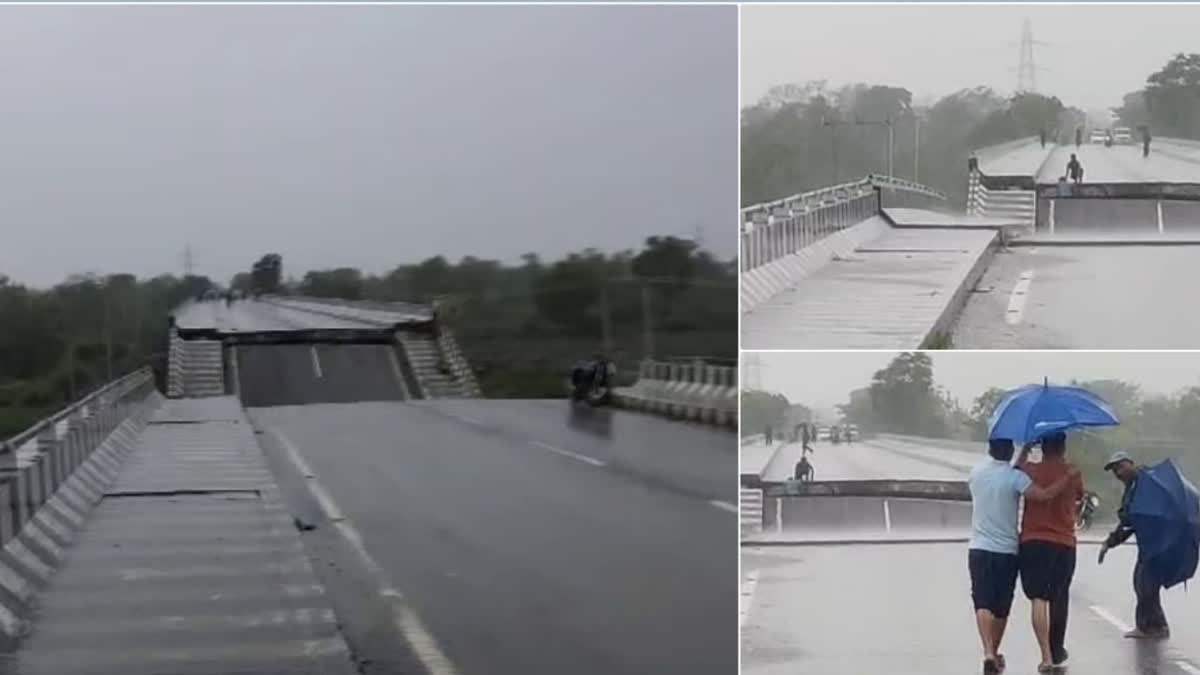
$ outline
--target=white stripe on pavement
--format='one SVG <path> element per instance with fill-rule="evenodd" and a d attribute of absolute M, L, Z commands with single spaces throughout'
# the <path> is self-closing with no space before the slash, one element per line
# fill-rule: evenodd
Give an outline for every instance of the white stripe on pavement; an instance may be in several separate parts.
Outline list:
<path fill-rule="evenodd" d="M 739 509 L 736 505 L 726 502 L 718 500 L 710 500 L 709 504 L 721 510 L 737 514 Z"/>
<path fill-rule="evenodd" d="M 1029 290 L 1035 274 L 1033 269 L 1029 269 L 1022 273 L 1011 294 L 1005 318 L 1007 323 L 1011 325 L 1015 325 L 1021 322 L 1025 306 L 1028 298 Z"/>
<path fill-rule="evenodd" d="M 745 581 L 743 582 L 740 596 L 739 621 L 739 630 L 743 627 L 746 619 L 747 619 L 751 610 L 758 581 L 758 570 L 753 570 L 748 573 Z"/>
<path fill-rule="evenodd" d="M 290 462 L 306 479 L 305 483 L 325 514 L 351 546 L 366 569 L 372 573 L 379 588 L 379 594 L 390 602 L 393 614 L 393 623 L 430 675 L 459 675 L 458 670 L 446 655 L 435 638 L 401 592 L 393 586 L 384 571 L 367 550 L 362 536 L 346 518 L 332 497 L 317 481 L 314 473 L 293 443 L 280 430 L 272 428 L 271 432 L 281 443 Z"/>
<path fill-rule="evenodd" d="M 1090 608 L 1093 612 L 1113 625 L 1123 632 L 1130 632 L 1132 628 L 1103 607 L 1098 605 L 1091 605 Z"/>
<path fill-rule="evenodd" d="M 606 466 L 606 462 L 589 456 L 562 449 L 552 445 L 538 441 L 531 441 L 530 444 L 532 445 L 566 457 L 598 467 L 602 467 Z"/>

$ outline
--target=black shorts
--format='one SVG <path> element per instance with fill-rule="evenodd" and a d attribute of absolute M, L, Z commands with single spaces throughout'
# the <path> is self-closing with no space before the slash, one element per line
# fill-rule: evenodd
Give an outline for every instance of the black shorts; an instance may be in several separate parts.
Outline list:
<path fill-rule="evenodd" d="M 968 561 L 971 580 L 971 593 L 975 610 L 987 609 L 997 618 L 1007 618 L 1013 602 L 1018 572 L 1018 555 L 997 553 L 978 549 L 970 549 Z"/>
<path fill-rule="evenodd" d="M 1022 587 L 1028 599 L 1054 600 L 1063 596 L 1068 592 L 1076 564 L 1076 548 L 1044 541 L 1028 541 L 1020 544 L 1019 561 Z"/>

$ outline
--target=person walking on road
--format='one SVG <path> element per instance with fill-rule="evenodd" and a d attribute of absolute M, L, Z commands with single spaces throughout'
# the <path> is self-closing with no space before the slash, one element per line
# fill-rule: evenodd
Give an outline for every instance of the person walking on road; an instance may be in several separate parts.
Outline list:
<path fill-rule="evenodd" d="M 1150 150 L 1151 136 L 1150 131 L 1148 127 L 1143 129 L 1143 157 L 1148 158 Z"/>
<path fill-rule="evenodd" d="M 1069 603 L 1069 590 L 1076 564 L 1076 540 L 1075 529 L 1077 505 L 1084 495 L 1083 480 L 1077 476 L 1060 495 L 1048 501 L 1026 501 L 1022 520 L 1019 555 L 1021 583 L 1026 596 L 1031 601 L 1033 629 L 1041 652 L 1041 668 L 1063 668 L 1069 655 L 1064 647 Z M 1043 460 L 1039 463 L 1022 462 L 1020 468 L 1030 476 L 1034 485 L 1049 487 L 1072 472 L 1072 467 L 1066 460 L 1066 435 L 1060 431 L 1042 439 Z"/>
<path fill-rule="evenodd" d="M 804 423 L 801 427 L 802 456 L 814 451 L 810 444 L 811 442 L 810 424 Z"/>
<path fill-rule="evenodd" d="M 1045 149 L 1046 143 L 1046 131 L 1042 128 L 1039 132 L 1039 139 L 1041 148 Z"/>
<path fill-rule="evenodd" d="M 1082 182 L 1084 172 L 1083 168 L 1076 155 L 1077 154 L 1071 154 L 1070 159 L 1067 165 L 1066 170 L 1067 174 L 1073 182 L 1077 185 Z"/>
<path fill-rule="evenodd" d="M 1160 593 L 1162 583 L 1146 563 L 1139 548 L 1138 558 L 1134 566 L 1133 579 L 1134 591 L 1137 599 L 1135 610 L 1135 629 L 1124 635 L 1129 638 L 1140 639 L 1169 637 L 1169 626 L 1162 607 Z M 1120 451 L 1113 454 L 1103 468 L 1113 473 L 1116 478 L 1124 484 L 1124 491 L 1118 513 L 1118 524 L 1101 546 L 1098 561 L 1102 565 L 1108 551 L 1124 542 L 1135 533 L 1129 511 L 1132 498 L 1144 468 L 1137 466 L 1127 453 Z"/>
<path fill-rule="evenodd" d="M 1077 127 L 1075 131 L 1075 144 L 1078 149 L 1082 145 L 1083 135 L 1083 131 L 1081 127 Z"/>
<path fill-rule="evenodd" d="M 1018 574 L 1019 537 L 1018 532 L 1018 508 L 1022 495 L 1029 501 L 1044 501 L 1056 498 L 1079 473 L 1073 468 L 1049 487 L 1035 485 L 1030 475 L 1010 465 L 1014 452 L 1013 442 L 1008 439 L 989 440 L 989 459 L 973 468 L 967 477 L 972 500 L 971 536 L 968 551 L 968 567 L 971 580 L 971 592 L 977 626 L 984 652 L 983 671 L 984 675 L 994 675 L 1005 667 L 1005 660 L 999 650 L 1013 600 Z M 1028 449 L 1028 445 L 1022 452 L 1022 460 Z"/>

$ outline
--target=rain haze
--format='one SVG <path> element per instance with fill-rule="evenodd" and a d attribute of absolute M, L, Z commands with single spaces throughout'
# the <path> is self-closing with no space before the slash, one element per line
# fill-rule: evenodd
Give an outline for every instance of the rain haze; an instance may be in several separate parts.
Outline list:
<path fill-rule="evenodd" d="M 928 5 L 819 6 L 747 5 L 742 11 L 742 104 L 753 104 L 775 84 L 827 80 L 831 88 L 856 82 L 907 87 L 917 100 L 932 100 L 969 87 L 988 86 L 1003 94 L 1011 94 L 1016 86 L 1022 20 L 1031 19 L 1035 44 L 1038 92 L 1059 97 L 1064 104 L 1092 112 L 1120 105 L 1124 94 L 1142 88 L 1147 75 L 1162 67 L 1175 53 L 1196 51 L 1198 43 L 1194 28 L 1200 21 L 1200 6 L 1194 5 L 959 5 Z"/>
<path fill-rule="evenodd" d="M 550 260 L 590 246 L 607 251 L 636 248 L 650 235 L 701 236 L 703 245 L 724 258 L 736 255 L 727 224 L 737 205 L 736 7 L 453 7 L 251 7 L 6 7 L 0 9 L 0 146 L 0 272 L 22 283 L 47 287 L 74 273 L 180 274 L 186 245 L 192 248 L 196 271 L 223 283 L 268 251 L 282 254 L 286 275 L 301 277 L 306 270 L 350 266 L 377 273 L 440 254 L 452 260 L 468 255 L 511 262 L 530 251 Z"/>
<path fill-rule="evenodd" d="M 1040 352 L 1036 351 L 1002 352 L 945 351 L 928 353 L 932 360 L 934 380 L 967 407 L 982 393 L 991 387 L 1010 389 L 1048 378 L 1051 383 L 1065 384 L 1071 380 L 1120 379 L 1140 386 L 1145 394 L 1172 394 L 1187 387 L 1200 384 L 1200 353 L 1130 352 Z M 761 353 L 761 381 L 764 390 L 782 394 L 792 402 L 802 404 L 826 413 L 832 413 L 837 405 L 846 403 L 852 390 L 868 386 L 875 372 L 885 367 L 897 354 L 893 352 L 847 352 L 813 353 Z"/>

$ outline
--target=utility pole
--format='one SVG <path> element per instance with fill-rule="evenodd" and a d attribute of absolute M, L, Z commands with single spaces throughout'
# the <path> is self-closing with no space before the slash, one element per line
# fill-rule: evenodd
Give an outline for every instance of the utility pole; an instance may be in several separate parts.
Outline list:
<path fill-rule="evenodd" d="M 650 282 L 643 280 L 641 288 L 643 315 L 643 345 L 644 359 L 648 360 L 653 359 L 654 353 L 654 340 L 652 322 L 651 299 L 651 291 Z"/>
<path fill-rule="evenodd" d="M 831 132 L 831 146 L 833 173 L 833 184 L 838 184 L 840 181 L 840 177 L 837 148 L 838 150 L 838 128 L 845 123 L 837 119 L 829 120 L 823 117 L 822 120 L 822 126 L 830 128 Z"/>
<path fill-rule="evenodd" d="M 913 181 L 919 183 L 919 165 L 920 143 L 920 133 L 921 121 L 920 117 L 914 114 L 914 168 Z"/>
<path fill-rule="evenodd" d="M 608 288 L 607 282 L 601 281 L 600 293 L 601 320 L 603 353 L 610 358 L 613 352 L 611 317 Z"/>
<path fill-rule="evenodd" d="M 107 382 L 113 381 L 112 355 L 112 340 L 111 317 L 111 303 L 108 290 L 106 291 L 104 301 L 104 327 L 106 350 L 106 362 Z"/>
<path fill-rule="evenodd" d="M 855 124 L 859 126 L 882 126 L 887 128 L 888 136 L 886 154 L 886 160 L 887 174 L 889 177 L 894 176 L 894 120 L 890 112 L 883 121 L 864 121 L 856 118 Z"/>
<path fill-rule="evenodd" d="M 193 275 L 193 259 L 192 250 L 189 243 L 189 245 L 185 246 L 184 257 L 184 268 L 185 276 L 189 277 Z"/>

